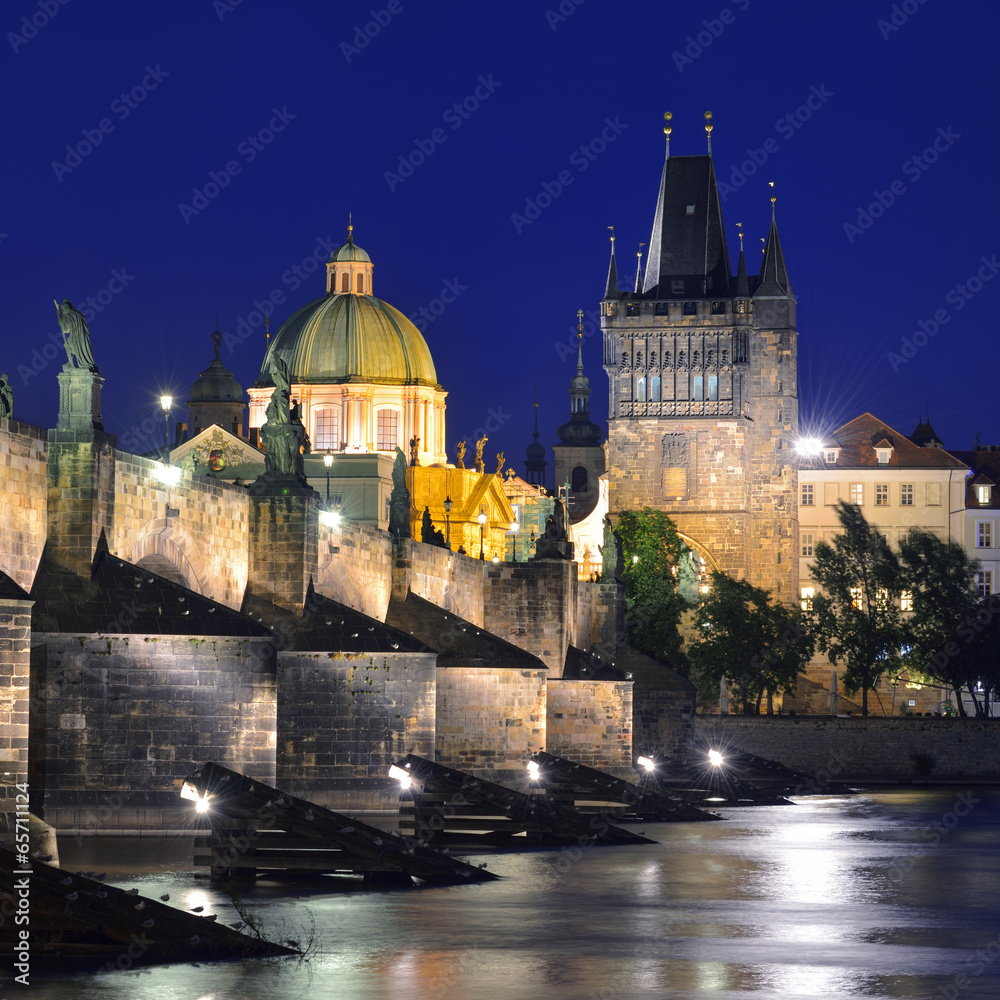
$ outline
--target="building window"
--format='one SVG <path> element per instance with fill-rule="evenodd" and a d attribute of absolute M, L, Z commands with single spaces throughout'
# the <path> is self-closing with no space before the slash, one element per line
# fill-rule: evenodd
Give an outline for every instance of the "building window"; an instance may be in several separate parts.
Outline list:
<path fill-rule="evenodd" d="M 638 402 L 646 402 L 646 381 L 645 377 L 638 377 L 636 384 L 636 398 Z"/>
<path fill-rule="evenodd" d="M 913 484 L 901 484 L 900 489 L 900 506 L 912 506 L 914 502 L 914 488 Z"/>
<path fill-rule="evenodd" d="M 364 276 L 360 272 L 357 276 L 356 285 L 356 289 L 358 293 L 364 293 Z"/>
<path fill-rule="evenodd" d="M 862 599 L 862 587 L 851 587 L 849 593 L 850 593 L 851 605 L 852 609 L 857 610 L 861 609 Z"/>
<path fill-rule="evenodd" d="M 837 462 L 838 454 L 838 449 L 829 449 L 824 451 L 824 459 L 827 464 L 833 464 Z"/>
<path fill-rule="evenodd" d="M 804 611 L 811 611 L 813 607 L 813 599 L 815 595 L 815 589 L 812 587 L 801 587 L 801 609 Z"/>
<path fill-rule="evenodd" d="M 801 553 L 801 557 L 812 557 L 814 554 L 814 535 L 811 533 L 800 533 Z"/>
<path fill-rule="evenodd" d="M 889 605 L 889 591 L 885 588 L 878 588 L 876 595 L 875 606 L 877 610 L 885 611 Z"/>
<path fill-rule="evenodd" d="M 991 487 L 988 485 L 977 485 L 976 490 L 977 500 L 979 504 L 985 505 L 990 503 Z"/>
<path fill-rule="evenodd" d="M 976 573 L 976 592 L 978 597 L 987 597 L 991 595 L 992 591 L 992 571 L 981 571 Z"/>
<path fill-rule="evenodd" d="M 875 506 L 889 506 L 889 488 L 888 484 L 876 484 L 875 489 Z"/>
<path fill-rule="evenodd" d="M 813 506 L 814 504 L 815 491 L 814 484 L 808 483 L 803 483 L 801 486 L 801 491 L 800 506 Z"/>
<path fill-rule="evenodd" d="M 976 547 L 989 548 L 993 546 L 992 536 L 993 536 L 993 521 L 982 521 L 977 523 Z"/>
<path fill-rule="evenodd" d="M 877 448 L 876 451 L 877 460 L 878 464 L 888 464 L 891 456 L 891 449 L 885 448 Z"/>
<path fill-rule="evenodd" d="M 382 451 L 393 451 L 398 443 L 398 414 L 395 410 L 383 409 L 377 412 L 377 450 Z"/>
<path fill-rule="evenodd" d="M 900 611 L 913 611 L 913 598 L 912 591 L 908 590 L 903 590 L 900 595 Z"/>
<path fill-rule="evenodd" d="M 704 401 L 704 376 L 698 375 L 693 377 L 693 399 L 697 401 Z"/>
<path fill-rule="evenodd" d="M 718 394 L 718 376 L 712 375 L 708 377 L 708 399 L 711 401 L 717 401 L 719 397 Z"/>
<path fill-rule="evenodd" d="M 661 380 L 660 376 L 651 376 L 650 381 L 650 401 L 657 402 L 661 400 Z"/>
<path fill-rule="evenodd" d="M 339 448 L 338 435 L 338 413 L 336 409 L 329 408 L 317 411 L 315 415 L 315 431 L 313 437 L 312 447 L 319 451 L 333 450 Z"/>
<path fill-rule="evenodd" d="M 850 503 L 856 505 L 863 505 L 863 483 L 851 483 L 849 487 Z"/>
<path fill-rule="evenodd" d="M 684 301 L 682 311 L 684 315 L 697 315 L 697 303 L 694 301 Z"/>
<path fill-rule="evenodd" d="M 627 317 L 633 317 L 641 315 L 641 307 L 639 304 L 631 303 L 627 303 L 625 311 Z"/>
<path fill-rule="evenodd" d="M 345 272 L 342 276 L 341 289 L 345 293 L 350 291 L 350 278 L 349 274 Z"/>
<path fill-rule="evenodd" d="M 573 469 L 571 483 L 571 490 L 574 492 L 588 492 L 588 473 L 586 468 L 582 466 L 578 466 Z"/>

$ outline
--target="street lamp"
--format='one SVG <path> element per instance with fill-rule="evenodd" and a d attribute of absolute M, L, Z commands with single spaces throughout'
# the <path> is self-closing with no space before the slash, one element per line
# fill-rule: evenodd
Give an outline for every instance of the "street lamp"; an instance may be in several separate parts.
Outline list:
<path fill-rule="evenodd" d="M 484 561 L 484 529 L 487 519 L 484 507 L 481 507 L 481 511 L 477 518 L 480 526 L 480 560 Z"/>
<path fill-rule="evenodd" d="M 323 460 L 326 472 L 326 496 L 327 508 L 330 509 L 330 474 L 333 461 L 333 456 L 329 453 L 325 455 Z"/>
<path fill-rule="evenodd" d="M 512 562 L 517 563 L 517 535 L 519 528 L 519 523 L 516 519 L 512 528 L 513 535 L 512 556 Z"/>
<path fill-rule="evenodd" d="M 447 495 L 443 505 L 446 516 L 446 546 L 450 551 L 450 516 L 453 506 L 453 502 L 450 497 L 450 495 Z"/>
<path fill-rule="evenodd" d="M 169 415 L 173 400 L 171 395 L 161 395 L 160 402 L 164 415 L 164 464 L 168 464 L 170 455 L 169 440 Z"/>

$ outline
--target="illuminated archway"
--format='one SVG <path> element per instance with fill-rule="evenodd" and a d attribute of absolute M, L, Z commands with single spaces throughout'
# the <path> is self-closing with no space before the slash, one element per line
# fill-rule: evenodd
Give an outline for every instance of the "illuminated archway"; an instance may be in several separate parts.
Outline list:
<path fill-rule="evenodd" d="M 188 552 L 195 552 L 189 540 L 179 528 L 163 518 L 147 526 L 134 544 L 130 560 L 133 564 L 206 596 L 205 576 L 197 556 L 189 556 Z"/>

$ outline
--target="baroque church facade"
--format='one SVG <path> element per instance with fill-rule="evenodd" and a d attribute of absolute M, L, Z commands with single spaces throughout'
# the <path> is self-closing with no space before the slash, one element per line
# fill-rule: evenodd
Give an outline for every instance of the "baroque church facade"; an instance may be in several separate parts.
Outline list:
<path fill-rule="evenodd" d="M 711 152 L 711 123 L 706 124 L 710 149 L 706 155 L 670 156 L 670 125 L 667 121 L 667 156 L 663 166 L 644 276 L 632 292 L 619 292 L 614 240 L 601 314 L 609 400 L 607 452 L 609 511 L 613 520 L 621 511 L 647 506 L 668 513 L 689 545 L 707 565 L 770 591 L 779 600 L 789 604 L 798 598 L 797 477 L 794 444 L 798 430 L 796 302 L 789 281 L 772 204 L 772 217 L 759 271 L 750 272 L 741 244 L 734 275 Z"/>

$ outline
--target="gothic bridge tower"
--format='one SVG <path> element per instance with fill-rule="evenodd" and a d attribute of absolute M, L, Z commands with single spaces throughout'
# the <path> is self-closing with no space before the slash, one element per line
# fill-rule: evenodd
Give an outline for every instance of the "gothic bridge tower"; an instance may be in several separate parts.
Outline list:
<path fill-rule="evenodd" d="M 639 271 L 634 292 L 619 292 L 613 235 L 607 287 L 601 306 L 605 369 L 609 380 L 608 462 L 610 514 L 647 506 L 667 512 L 682 532 L 723 571 L 767 589 L 783 603 L 795 602 L 798 592 L 797 478 L 794 445 L 798 429 L 796 302 L 788 278 L 773 210 L 759 273 L 749 276 L 741 243 L 736 276 L 732 273 L 711 151 L 711 113 L 706 113 L 708 155 L 670 156 L 670 114 L 666 114 L 667 155 L 662 174 L 644 278 Z"/>

